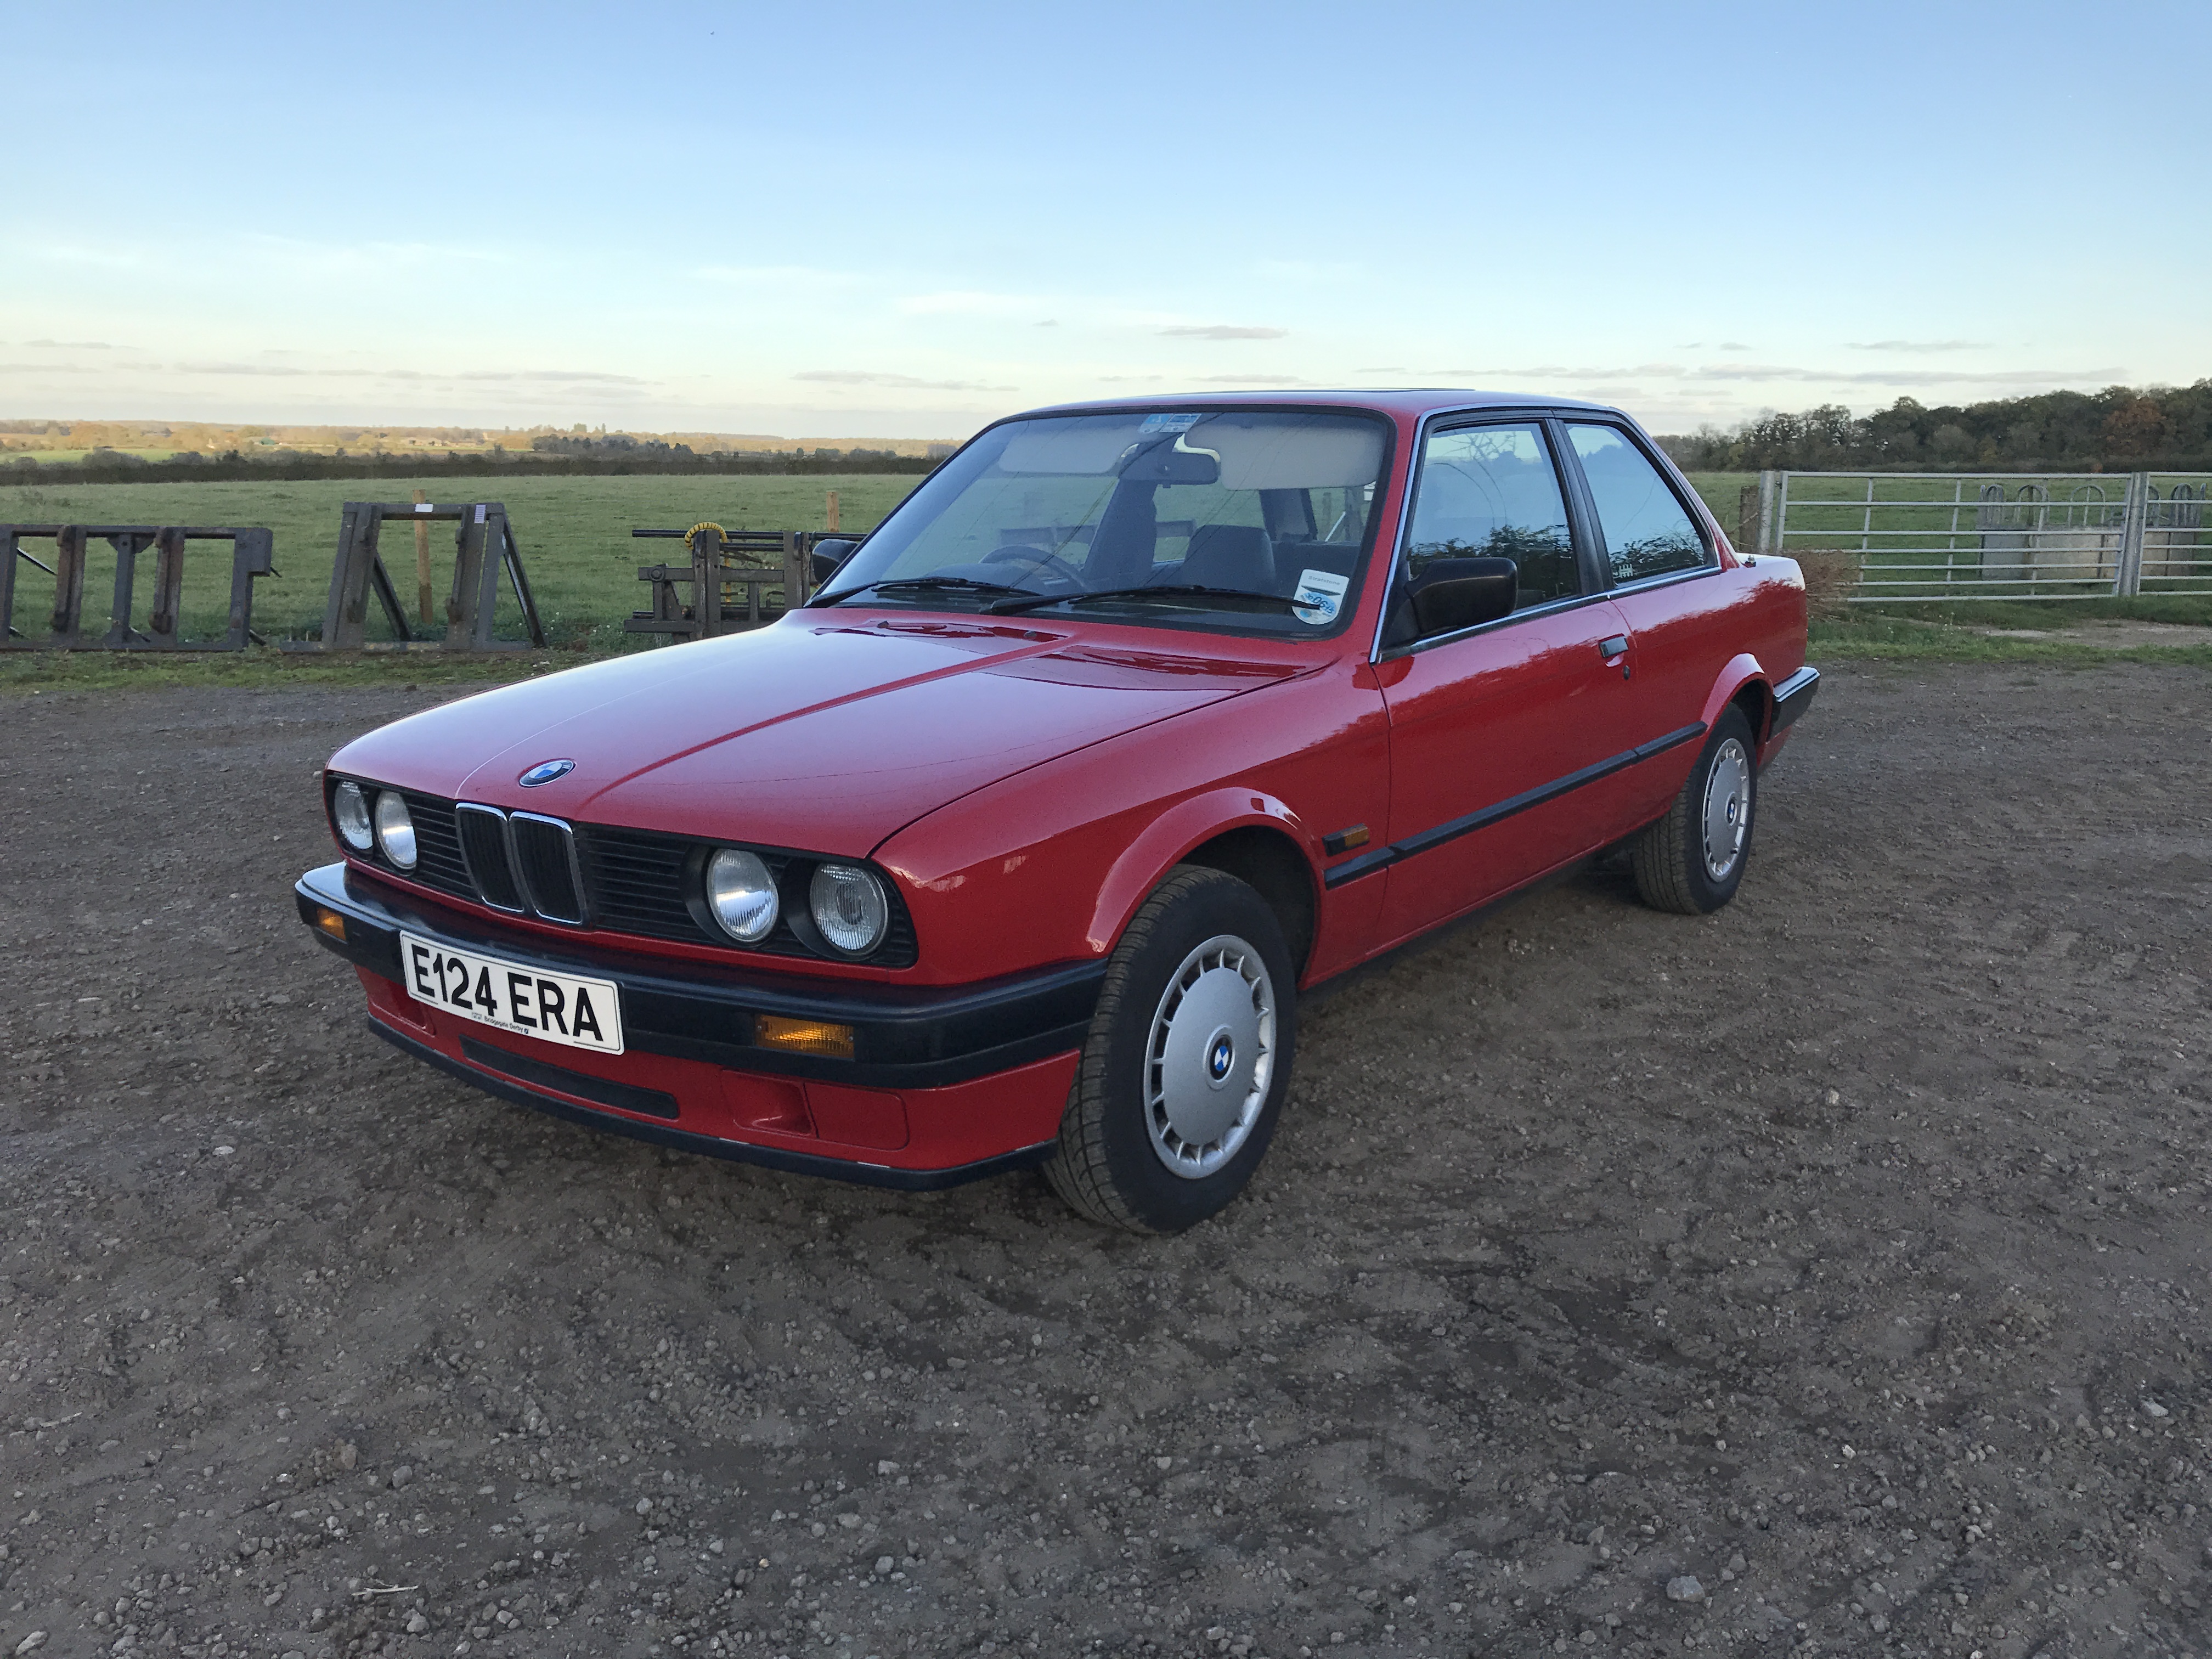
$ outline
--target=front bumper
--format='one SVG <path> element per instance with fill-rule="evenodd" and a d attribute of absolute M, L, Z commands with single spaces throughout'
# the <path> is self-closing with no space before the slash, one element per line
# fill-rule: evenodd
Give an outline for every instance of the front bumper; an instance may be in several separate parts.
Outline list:
<path fill-rule="evenodd" d="M 787 1169 L 911 1188 L 947 1186 L 1048 1156 L 1105 969 L 1103 963 L 1076 963 L 965 987 L 923 988 L 827 981 L 645 956 L 583 940 L 555 945 L 404 894 L 337 863 L 307 872 L 295 886 L 299 915 L 324 945 L 355 965 L 368 992 L 373 1027 L 401 1049 L 503 1098 L 665 1145 Z M 621 989 L 626 1053 L 603 1056 L 481 1026 L 416 1001 L 405 990 L 398 938 L 400 929 L 550 971 L 612 979 Z M 853 1059 L 787 1053 L 755 1045 L 754 1021 L 762 1014 L 849 1025 L 854 1035 Z M 344 918 L 343 941 L 316 922 L 325 910 Z"/>

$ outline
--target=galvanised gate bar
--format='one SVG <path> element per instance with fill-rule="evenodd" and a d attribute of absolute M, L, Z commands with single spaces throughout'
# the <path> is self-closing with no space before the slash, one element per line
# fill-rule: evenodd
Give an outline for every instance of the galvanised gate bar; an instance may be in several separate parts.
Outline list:
<path fill-rule="evenodd" d="M 1838 550 L 1857 556 L 1851 603 L 2005 599 L 2070 599 L 2212 592 L 2212 532 L 2205 523 L 2212 474 L 1944 474 L 1770 471 L 1759 475 L 1755 544 L 1758 552 L 1785 556 Z"/>

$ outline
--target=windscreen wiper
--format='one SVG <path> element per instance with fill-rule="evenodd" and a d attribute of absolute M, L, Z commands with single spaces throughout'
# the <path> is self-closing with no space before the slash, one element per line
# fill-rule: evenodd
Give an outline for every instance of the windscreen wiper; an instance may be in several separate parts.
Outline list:
<path fill-rule="evenodd" d="M 922 576 L 902 579 L 890 579 L 866 584 L 819 598 L 817 603 L 832 605 L 865 592 L 884 593 L 908 591 L 949 590 L 981 592 L 1027 596 L 1036 594 L 1036 589 L 956 576 Z"/>
<path fill-rule="evenodd" d="M 1305 602 L 1284 595 L 1197 584 L 1168 584 L 1143 586 L 1048 594 L 1030 594 L 1019 598 L 998 601 L 984 607 L 986 613 L 996 615 L 1034 610 L 1047 605 L 1096 599 L 1161 596 L 1225 598 L 1259 601 L 1290 610 L 1309 609 Z"/>

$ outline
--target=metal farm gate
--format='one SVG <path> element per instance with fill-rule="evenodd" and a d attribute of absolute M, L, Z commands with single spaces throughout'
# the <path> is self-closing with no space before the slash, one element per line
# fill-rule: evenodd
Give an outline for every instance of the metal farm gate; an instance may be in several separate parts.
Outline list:
<path fill-rule="evenodd" d="M 2066 599 L 2212 592 L 2212 526 L 2207 523 L 2212 474 L 1939 474 L 1770 471 L 1759 475 L 1755 544 L 1758 551 L 1790 556 L 1826 552 L 1854 556 L 1850 603 L 2006 599 Z"/>

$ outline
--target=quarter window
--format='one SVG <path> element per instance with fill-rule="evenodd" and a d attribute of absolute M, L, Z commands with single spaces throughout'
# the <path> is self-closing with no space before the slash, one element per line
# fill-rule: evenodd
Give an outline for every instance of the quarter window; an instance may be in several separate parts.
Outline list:
<path fill-rule="evenodd" d="M 1559 481 L 1542 429 L 1533 422 L 1453 428 L 1431 434 L 1424 450 L 1407 556 L 1407 575 L 1417 578 L 1434 559 L 1504 556 L 1518 567 L 1516 610 L 1580 594 L 1582 586 Z"/>
<path fill-rule="evenodd" d="M 1615 428 L 1572 423 L 1568 429 L 1594 500 L 1614 582 L 1622 584 L 1707 565 L 1710 561 L 1705 544 L 1693 520 L 1650 461 Z"/>

